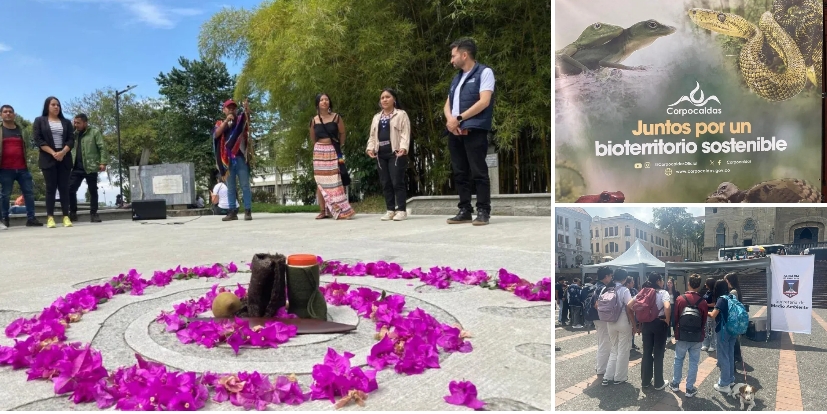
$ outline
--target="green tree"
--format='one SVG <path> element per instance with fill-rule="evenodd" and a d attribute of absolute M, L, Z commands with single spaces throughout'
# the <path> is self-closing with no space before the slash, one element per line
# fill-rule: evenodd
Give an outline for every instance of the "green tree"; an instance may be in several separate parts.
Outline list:
<path fill-rule="evenodd" d="M 146 149 L 150 151 L 150 163 L 156 163 L 160 161 L 158 154 L 158 133 L 157 124 L 159 104 L 156 100 L 141 98 L 132 93 L 125 93 L 119 97 L 121 141 L 121 158 L 123 163 L 124 183 L 124 194 L 129 200 L 129 166 L 138 166 L 142 152 Z M 110 154 L 110 160 L 107 173 L 116 180 L 111 180 L 116 187 L 120 184 L 119 177 L 118 141 L 116 123 L 116 113 L 115 90 L 109 88 L 96 90 L 79 98 L 74 99 L 67 104 L 67 116 L 72 117 L 83 112 L 88 116 L 90 125 L 100 129 L 104 137 L 104 142 Z"/>
<path fill-rule="evenodd" d="M 693 216 L 687 211 L 685 207 L 664 207 L 662 208 L 653 208 L 653 213 L 654 225 L 659 229 L 667 233 L 670 240 L 670 248 L 675 252 L 683 257 L 687 256 L 687 249 L 690 244 L 692 237 L 692 231 L 695 221 Z"/>
<path fill-rule="evenodd" d="M 178 62 L 180 67 L 175 67 L 166 73 L 160 73 L 156 78 L 163 103 L 157 119 L 159 124 L 158 151 L 162 162 L 192 162 L 195 166 L 195 171 L 199 186 L 204 187 L 209 186 L 211 173 L 215 168 L 214 153 L 212 145 L 211 131 L 218 119 L 222 119 L 221 107 L 224 101 L 232 97 L 235 86 L 235 77 L 230 75 L 224 63 L 214 60 L 191 60 L 181 57 Z"/>
<path fill-rule="evenodd" d="M 550 4 L 524 0 L 433 0 L 388 2 L 377 0 L 354 2 L 343 0 L 283 0 L 267 2 L 252 10 L 223 9 L 202 27 L 199 43 L 203 58 L 207 60 L 226 58 L 245 61 L 236 92 L 237 98 L 255 89 L 267 94 L 269 108 L 279 115 L 273 142 L 279 149 L 275 161 L 281 168 L 292 168 L 297 162 L 307 172 L 312 168 L 308 132 L 309 121 L 315 113 L 313 97 L 321 91 L 330 94 L 336 111 L 342 114 L 348 127 L 347 143 L 344 149 L 353 178 L 363 184 L 356 191 L 377 192 L 378 184 L 375 163 L 364 154 L 370 122 L 378 109 L 378 98 L 382 87 L 396 88 L 411 120 L 412 136 L 409 194 L 438 194 L 450 192 L 450 167 L 442 111 L 450 81 L 456 72 L 449 66 L 448 43 L 461 36 L 472 36 L 479 44 L 478 59 L 494 68 L 497 78 L 494 141 L 505 161 L 499 171 L 507 173 L 506 192 L 550 191 L 550 47 Z M 523 181 L 534 184 L 520 186 Z"/>

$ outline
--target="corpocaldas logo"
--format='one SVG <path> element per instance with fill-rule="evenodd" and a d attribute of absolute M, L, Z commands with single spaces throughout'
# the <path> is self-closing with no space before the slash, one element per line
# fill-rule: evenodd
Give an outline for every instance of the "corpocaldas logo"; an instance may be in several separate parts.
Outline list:
<path fill-rule="evenodd" d="M 720 114 L 722 113 L 722 109 L 709 106 L 711 101 L 717 102 L 720 107 L 721 103 L 716 95 L 710 95 L 707 97 L 701 88 L 699 82 L 696 81 L 696 87 L 691 91 L 689 95 L 685 95 L 681 97 L 667 108 L 667 114 L 672 115 L 678 115 L 682 116 L 689 115 Z M 696 108 L 676 108 L 680 103 L 686 102 L 694 106 Z"/>
<path fill-rule="evenodd" d="M 800 275 L 784 275 L 783 284 L 783 294 L 788 297 L 791 298 L 797 295 L 799 291 L 799 287 Z"/>

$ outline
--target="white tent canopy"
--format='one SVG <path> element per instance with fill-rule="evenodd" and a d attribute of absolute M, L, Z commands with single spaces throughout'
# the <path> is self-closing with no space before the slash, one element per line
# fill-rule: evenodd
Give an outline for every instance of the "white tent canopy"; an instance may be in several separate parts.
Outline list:
<path fill-rule="evenodd" d="M 650 253 L 643 245 L 640 240 L 636 240 L 634 244 L 631 245 L 629 249 L 617 258 L 608 262 L 598 264 L 581 266 L 581 274 L 585 274 L 588 271 L 595 272 L 599 267 L 606 266 L 613 268 L 622 268 L 628 271 L 640 271 L 642 276 L 648 271 L 654 271 L 656 270 L 665 271 L 665 263 Z"/>

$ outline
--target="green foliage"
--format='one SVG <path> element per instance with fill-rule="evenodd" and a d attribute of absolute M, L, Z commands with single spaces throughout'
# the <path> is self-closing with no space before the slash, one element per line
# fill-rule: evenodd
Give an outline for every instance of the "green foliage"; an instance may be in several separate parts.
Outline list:
<path fill-rule="evenodd" d="M 664 207 L 662 208 L 653 208 L 653 224 L 659 229 L 667 233 L 670 239 L 670 247 L 673 255 L 689 256 L 692 251 L 697 257 L 703 249 L 704 224 L 703 220 L 697 220 L 687 211 L 685 207 Z"/>
<path fill-rule="evenodd" d="M 200 184 L 213 184 L 209 174 L 215 167 L 211 133 L 216 121 L 224 118 L 221 110 L 223 102 L 230 98 L 235 87 L 235 77 L 229 74 L 224 63 L 219 61 L 191 60 L 181 57 L 178 62 L 180 67 L 175 67 L 166 73 L 160 73 L 156 78 L 165 106 L 160 110 L 159 117 L 161 133 L 158 138 L 160 157 L 164 162 L 192 162 L 195 166 L 195 172 Z"/>
<path fill-rule="evenodd" d="M 266 191 L 256 190 L 252 190 L 252 201 L 255 203 L 261 203 L 278 204 L 278 198 L 275 193 L 273 193 Z"/>
<path fill-rule="evenodd" d="M 497 78 L 494 142 L 501 152 L 512 151 L 517 140 L 526 140 L 539 158 L 549 158 L 550 136 L 550 3 L 524 0 L 412 0 L 389 2 L 378 0 L 281 0 L 265 2 L 253 10 L 223 9 L 202 27 L 198 42 L 204 59 L 244 59 L 244 68 L 238 79 L 236 97 L 255 91 L 267 93 L 269 109 L 279 115 L 269 143 L 276 149 L 275 162 L 279 168 L 312 170 L 312 149 L 308 142 L 308 126 L 315 112 L 314 96 L 323 91 L 331 96 L 336 111 L 343 115 L 348 131 L 344 149 L 351 174 L 364 193 L 378 192 L 378 176 L 375 165 L 364 153 L 371 119 L 376 112 L 381 88 L 396 88 L 411 120 L 412 135 L 409 194 L 440 194 L 447 191 L 451 172 L 442 111 L 450 82 L 456 71 L 449 66 L 451 41 L 462 36 L 474 37 L 478 44 L 478 60 L 492 67 Z M 548 177 L 549 164 L 538 163 L 530 167 Z"/>
<path fill-rule="evenodd" d="M 252 206 L 252 211 L 255 212 L 280 213 L 299 213 L 318 212 L 318 206 L 308 205 L 303 205 L 287 206 L 270 203 L 254 202 Z"/>
<path fill-rule="evenodd" d="M 305 170 L 304 172 L 296 176 L 293 181 L 294 197 L 295 200 L 301 200 L 304 204 L 308 205 L 316 203 L 316 185 L 312 170 Z"/>
<path fill-rule="evenodd" d="M 128 192 L 129 166 L 138 166 L 143 149 L 148 149 L 150 153 L 150 163 L 156 163 L 160 161 L 158 154 L 159 147 L 156 121 L 158 114 L 158 102 L 151 100 L 139 98 L 134 94 L 129 92 L 119 96 L 121 143 L 121 158 L 123 163 L 124 183 L 124 192 Z M 119 164 L 115 90 L 108 88 L 96 90 L 79 98 L 71 100 L 66 106 L 67 115 L 72 117 L 78 114 L 85 113 L 89 119 L 89 125 L 101 129 L 110 157 L 108 170 L 110 175 L 115 177 L 113 184 L 118 185 Z"/>

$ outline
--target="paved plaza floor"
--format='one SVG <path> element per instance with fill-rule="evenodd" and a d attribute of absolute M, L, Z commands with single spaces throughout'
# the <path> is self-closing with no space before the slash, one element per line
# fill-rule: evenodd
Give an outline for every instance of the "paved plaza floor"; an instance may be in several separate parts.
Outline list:
<path fill-rule="evenodd" d="M 636 351 L 631 352 L 628 384 L 601 386 L 602 377 L 596 376 L 594 368 L 597 351 L 596 332 L 557 326 L 555 332 L 555 345 L 562 349 L 555 352 L 555 411 L 629 411 L 642 410 L 665 411 L 706 411 L 739 410 L 736 398 L 728 397 L 712 388 L 719 376 L 715 354 L 702 351 L 695 386 L 699 392 L 689 399 L 684 396 L 688 359 L 684 362 L 683 379 L 680 392 L 672 392 L 668 387 L 661 391 L 641 387 L 641 370 L 642 354 Z M 827 310 L 817 308 L 812 315 L 812 333 L 808 335 L 783 333 L 780 340 L 768 342 L 754 342 L 742 336 L 740 340 L 746 375 L 742 364 L 737 364 L 735 379 L 737 383 L 748 383 L 756 388 L 756 405 L 752 411 L 800 411 L 823 410 L 823 394 L 821 390 L 827 368 Z M 671 382 L 675 353 L 675 345 L 668 345 L 664 356 L 664 380 Z M 767 307 L 750 305 L 750 314 L 766 315 Z M 635 343 L 642 348 L 641 336 L 635 335 Z"/>
<path fill-rule="evenodd" d="M 551 276 L 551 217 L 493 217 L 489 226 L 447 225 L 443 216 L 413 216 L 403 222 L 381 222 L 378 215 L 358 215 L 352 221 L 314 220 L 315 214 L 259 214 L 252 221 L 221 222 L 218 215 L 147 222 L 113 221 L 96 224 L 77 222 L 74 228 L 36 228 L 14 227 L 0 233 L 0 326 L 4 327 L 17 318 L 34 316 L 60 296 L 90 284 L 99 284 L 134 267 L 148 280 L 154 270 L 227 262 L 248 263 L 255 253 L 309 253 L 347 262 L 384 260 L 398 263 L 406 269 L 445 266 L 493 271 L 503 268 L 532 282 Z M 406 311 L 420 307 L 444 323 L 459 324 L 472 335 L 473 352 L 440 355 L 440 369 L 431 369 L 420 375 L 405 376 L 386 369 L 378 374 L 379 389 L 369 395 L 366 410 L 469 410 L 444 403 L 450 380 L 471 380 L 490 410 L 551 410 L 551 366 L 552 308 L 548 302 L 527 302 L 508 292 L 454 284 L 450 289 L 438 290 L 417 280 L 392 280 L 369 277 L 337 277 L 338 281 L 406 296 Z M 173 304 L 203 295 L 216 279 L 176 280 L 164 288 L 148 288 L 143 296 L 118 295 L 67 329 L 68 342 L 82 341 L 101 351 L 107 369 L 135 364 L 135 352 L 179 370 L 229 372 L 252 370 L 273 374 L 296 374 L 304 390 L 308 388 L 313 365 L 321 362 L 328 346 L 356 354 L 352 361 L 363 366 L 373 344 L 374 324 L 360 320 L 349 307 L 331 307 L 330 314 L 334 321 L 358 324 L 358 330 L 348 334 L 299 336 L 275 349 L 243 349 L 236 357 L 227 345 L 211 349 L 183 344 L 152 321 L 161 310 L 171 310 Z M 25 371 L 0 366 L 0 410 L 95 410 L 95 404 L 75 405 L 64 396 L 55 396 L 50 381 L 26 381 Z M 315 401 L 296 406 L 278 405 L 270 409 L 299 410 L 333 410 L 330 401 Z M 223 285 L 247 284 L 250 273 L 237 273 L 219 281 Z M 241 410 L 228 403 L 208 403 L 207 410 Z M 14 341 L 2 335 L 0 345 L 12 345 Z M 570 386 L 558 376 L 558 389 Z M 322 276 L 323 283 L 333 281 L 333 276 Z"/>

